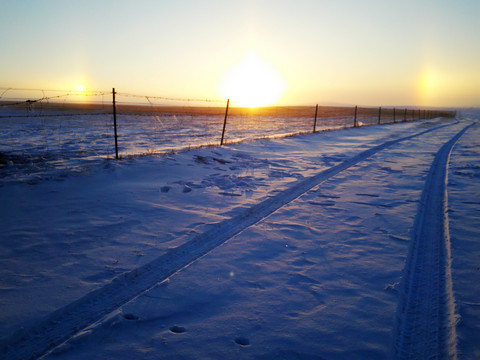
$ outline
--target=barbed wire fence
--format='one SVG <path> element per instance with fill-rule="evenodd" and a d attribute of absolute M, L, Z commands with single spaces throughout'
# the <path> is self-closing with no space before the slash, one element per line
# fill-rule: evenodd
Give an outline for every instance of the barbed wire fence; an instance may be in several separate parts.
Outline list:
<path fill-rule="evenodd" d="M 216 99 L 180 98 L 141 95 L 119 92 L 115 92 L 116 98 L 117 117 L 119 130 L 122 135 L 133 139 L 120 152 L 124 154 L 134 154 L 163 152 L 201 145 L 213 144 L 215 137 L 219 137 L 218 128 L 221 123 L 220 117 L 225 101 Z"/>
<path fill-rule="evenodd" d="M 77 159 L 109 158 L 143 154 L 162 153 L 198 146 L 226 144 L 255 138 L 278 137 L 296 134 L 370 125 L 375 125 L 441 117 L 456 117 L 455 111 L 412 108 L 394 108 L 314 106 L 272 106 L 260 108 L 250 108 L 242 107 L 223 99 L 182 98 L 142 95 L 113 91 L 93 91 L 15 88 L 0 87 L 0 165 L 27 163 L 31 164 L 54 163 L 72 167 Z"/>

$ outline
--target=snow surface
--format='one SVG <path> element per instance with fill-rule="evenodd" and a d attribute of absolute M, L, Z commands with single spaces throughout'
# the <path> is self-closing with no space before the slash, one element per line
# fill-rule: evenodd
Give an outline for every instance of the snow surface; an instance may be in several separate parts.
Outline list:
<path fill-rule="evenodd" d="M 76 113 L 72 110 L 35 109 L 29 112 L 25 109 L 2 106 L 0 110 L 0 171 L 7 162 L 8 170 L 0 172 L 0 182 L 23 181 L 36 182 L 52 175 L 53 170 L 59 176 L 68 176 L 73 172 L 82 172 L 100 159 L 115 156 L 115 145 L 112 114 L 106 112 L 111 108 L 103 108 L 100 113 L 94 112 Z M 120 156 L 125 157 L 146 154 L 161 153 L 220 143 L 224 119 L 224 115 L 178 114 L 145 114 L 117 114 L 118 150 Z M 229 115 L 224 142 L 229 143 L 262 137 L 284 137 L 288 135 L 311 131 L 313 124 L 312 118 L 289 116 L 287 110 L 284 114 L 280 113 L 269 116 L 251 116 Z M 353 126 L 353 119 L 344 115 L 318 119 L 316 130 L 336 129 Z M 363 121 L 372 122 L 372 118 Z M 6 159 L 1 157 L 7 153 Z"/>
<path fill-rule="evenodd" d="M 393 356 L 399 306 L 410 245 L 415 232 L 420 200 L 434 159 L 441 147 L 473 122 L 451 149 L 447 186 L 451 263 L 457 342 L 453 356 L 466 360 L 480 357 L 480 283 L 478 233 L 480 222 L 480 158 L 478 114 L 467 114 L 458 121 L 443 119 L 358 128 L 277 139 L 267 139 L 119 161 L 100 161 L 78 173 L 52 169 L 47 179 L 9 181 L 0 186 L 0 336 L 4 357 L 13 359 L 48 351 L 47 359 L 107 358 L 154 359 L 383 359 Z"/>

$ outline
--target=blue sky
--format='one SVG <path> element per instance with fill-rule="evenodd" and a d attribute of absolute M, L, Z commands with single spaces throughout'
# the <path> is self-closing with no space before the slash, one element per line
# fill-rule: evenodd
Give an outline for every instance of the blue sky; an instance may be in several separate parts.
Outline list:
<path fill-rule="evenodd" d="M 263 68 L 269 67 L 284 84 L 284 89 L 277 102 L 283 104 L 340 103 L 366 105 L 480 106 L 480 1 L 381 1 L 377 0 L 363 1 L 266 1 L 198 1 L 188 0 L 166 1 L 90 1 L 45 0 L 41 1 L 0 1 L 0 87 L 72 89 L 81 84 L 92 90 L 107 90 L 115 87 L 120 91 L 145 95 L 212 98 L 229 97 L 228 93 L 219 90 L 227 75 L 253 51 Z M 255 87 L 263 80 L 256 78 L 247 81 Z"/>

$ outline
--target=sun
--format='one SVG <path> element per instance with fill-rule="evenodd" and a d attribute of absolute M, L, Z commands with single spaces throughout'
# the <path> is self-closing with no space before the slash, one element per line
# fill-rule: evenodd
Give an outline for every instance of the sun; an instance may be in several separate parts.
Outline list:
<path fill-rule="evenodd" d="M 276 103 L 286 90 L 286 85 L 282 78 L 267 64 L 258 57 L 255 52 L 250 51 L 244 59 L 225 76 L 220 86 L 220 95 L 225 98 L 229 98 L 232 103 L 239 106 L 250 107 L 254 107 L 267 106 Z"/>
<path fill-rule="evenodd" d="M 82 84 L 77 84 L 75 87 L 75 91 L 81 92 L 85 92 L 86 90 L 86 86 Z"/>

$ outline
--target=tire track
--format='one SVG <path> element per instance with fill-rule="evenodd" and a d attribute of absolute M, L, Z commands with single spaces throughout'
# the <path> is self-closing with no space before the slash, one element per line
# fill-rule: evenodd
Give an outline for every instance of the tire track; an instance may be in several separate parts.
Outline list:
<path fill-rule="evenodd" d="M 114 278 L 110 283 L 88 294 L 74 302 L 56 311 L 32 328 L 18 332 L 6 340 L 0 347 L 4 359 L 35 359 L 43 357 L 84 329 L 100 320 L 125 304 L 133 300 L 225 242 L 232 237 L 271 214 L 283 206 L 297 198 L 312 188 L 380 151 L 396 144 L 451 125 L 455 123 L 439 126 L 411 135 L 386 142 L 366 150 L 334 166 L 296 183 L 292 186 L 265 200 L 245 210 L 236 216 L 211 226 L 207 231 L 196 236 L 182 245 L 168 252 L 147 264 Z"/>
<path fill-rule="evenodd" d="M 430 168 L 421 197 L 412 233 L 412 239 L 404 268 L 400 299 L 398 305 L 396 316 L 394 338 L 394 358 L 399 359 L 457 359 L 455 327 L 456 323 L 454 297 L 452 288 L 450 243 L 447 208 L 447 177 L 448 163 L 451 151 L 456 142 L 471 125 L 468 125 L 443 145 L 437 153 Z"/>

